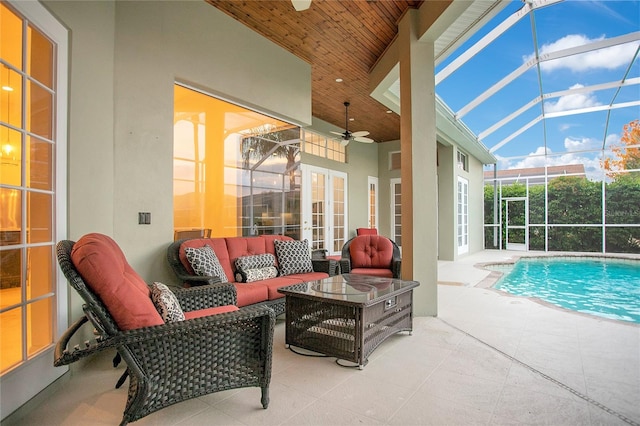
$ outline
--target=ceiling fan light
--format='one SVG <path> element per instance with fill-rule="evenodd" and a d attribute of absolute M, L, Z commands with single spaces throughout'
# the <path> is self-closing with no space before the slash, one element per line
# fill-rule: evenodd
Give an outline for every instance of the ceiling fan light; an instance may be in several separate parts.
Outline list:
<path fill-rule="evenodd" d="M 296 11 L 302 11 L 306 10 L 310 7 L 311 3 L 311 0 L 291 0 L 293 6 Z"/>

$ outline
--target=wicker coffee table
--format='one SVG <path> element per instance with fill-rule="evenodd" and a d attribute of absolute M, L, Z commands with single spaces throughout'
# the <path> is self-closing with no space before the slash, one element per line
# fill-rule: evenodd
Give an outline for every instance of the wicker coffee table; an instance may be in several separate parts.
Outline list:
<path fill-rule="evenodd" d="M 302 348 L 356 363 L 361 370 L 367 364 L 369 356 L 377 346 L 390 336 L 401 331 L 412 331 L 412 289 L 418 286 L 419 282 L 352 274 L 343 274 L 308 283 L 279 289 L 286 297 L 286 345 Z"/>

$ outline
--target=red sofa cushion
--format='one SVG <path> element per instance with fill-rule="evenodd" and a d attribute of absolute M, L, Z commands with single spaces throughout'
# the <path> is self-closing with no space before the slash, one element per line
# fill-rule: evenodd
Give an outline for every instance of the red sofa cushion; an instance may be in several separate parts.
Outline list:
<path fill-rule="evenodd" d="M 354 238 L 350 244 L 349 249 L 352 269 L 363 268 L 390 268 L 393 257 L 393 243 L 385 237 L 376 235 L 362 235 Z"/>
<path fill-rule="evenodd" d="M 190 239 L 181 244 L 179 251 L 179 257 L 186 270 L 192 275 L 196 275 L 186 256 L 185 249 L 186 247 L 199 248 L 208 245 L 213 249 L 227 277 L 228 281 L 233 282 L 234 280 L 234 270 L 232 267 L 227 249 L 227 245 L 224 238 L 211 238 L 209 239 Z"/>
<path fill-rule="evenodd" d="M 266 253 L 265 241 L 263 238 L 255 237 L 229 237 L 225 238 L 229 257 L 232 267 L 234 275 L 236 271 L 235 264 L 236 258 L 257 255 Z M 231 280 L 235 282 L 235 279 Z"/>
<path fill-rule="evenodd" d="M 150 289 L 141 277 L 132 269 L 118 245 L 108 236 L 96 233 L 92 233 L 84 236 L 75 243 L 71 254 L 71 258 L 76 268 L 89 288 L 98 295 L 120 329 L 127 330 L 163 324 L 165 323 L 156 309 L 150 297 Z"/>
<path fill-rule="evenodd" d="M 193 311 L 184 312 L 185 318 L 187 320 L 218 314 L 236 311 L 240 309 L 234 305 L 226 305 L 214 307 Z"/>
<path fill-rule="evenodd" d="M 276 259 L 276 267 L 278 267 L 277 257 L 275 251 L 275 247 L 274 242 L 275 240 L 288 241 L 293 241 L 294 239 L 288 236 L 282 235 L 260 235 L 260 238 L 263 238 L 265 241 L 266 254 L 267 253 L 273 254 Z"/>
<path fill-rule="evenodd" d="M 258 281 L 251 283 L 234 283 L 237 295 L 237 306 L 241 307 L 261 302 L 268 300 L 268 288 L 264 285 L 264 281 Z"/>

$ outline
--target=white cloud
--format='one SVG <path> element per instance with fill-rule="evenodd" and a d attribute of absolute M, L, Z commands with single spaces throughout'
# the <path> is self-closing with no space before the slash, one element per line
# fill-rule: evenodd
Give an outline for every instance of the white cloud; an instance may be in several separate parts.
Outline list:
<path fill-rule="evenodd" d="M 554 166 L 578 164 L 583 164 L 585 168 L 585 172 L 588 178 L 592 180 L 602 180 L 603 174 L 598 153 L 592 153 L 588 154 L 580 153 L 566 153 L 557 155 L 553 153 L 551 149 L 540 146 L 525 158 L 518 161 L 514 161 L 503 157 L 498 157 L 498 169 L 501 170 L 527 168 L 534 168 L 548 166 Z M 565 144 L 568 142 L 566 138 Z"/>
<path fill-rule="evenodd" d="M 545 113 L 549 113 L 565 111 L 602 105 L 593 94 L 593 92 L 586 92 L 584 93 L 577 93 L 560 96 L 557 101 L 548 101 L 544 103 L 544 109 Z M 572 89 L 579 89 L 584 87 L 582 84 L 575 84 L 569 88 Z"/>
<path fill-rule="evenodd" d="M 623 66 L 627 66 L 635 53 L 638 45 L 637 41 L 627 43 L 608 47 L 580 54 L 557 59 L 550 61 L 540 62 L 541 71 L 550 71 L 565 68 L 571 71 L 576 72 L 599 69 L 613 70 Z M 539 49 L 539 54 L 542 58 L 549 53 L 584 45 L 599 41 L 604 40 L 604 35 L 598 38 L 590 39 L 587 36 L 579 34 L 570 34 L 555 41 L 547 44 L 543 44 Z M 527 62 L 535 57 L 533 53 L 523 57 L 523 62 Z"/>
<path fill-rule="evenodd" d="M 602 147 L 602 142 L 596 139 L 592 138 L 581 138 L 577 139 L 569 137 L 564 138 L 564 146 L 567 151 L 577 151 L 598 149 Z"/>

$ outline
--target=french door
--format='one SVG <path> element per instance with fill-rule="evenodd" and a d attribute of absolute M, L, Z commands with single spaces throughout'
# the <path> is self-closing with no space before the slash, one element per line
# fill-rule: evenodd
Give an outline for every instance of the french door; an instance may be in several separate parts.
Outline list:
<path fill-rule="evenodd" d="M 0 410 L 3 419 L 67 371 L 67 367 L 53 368 L 53 343 L 67 327 L 67 283 L 56 264 L 55 243 L 66 236 L 66 183 L 67 31 L 39 2 L 0 2 L 0 105 L 0 260 Z"/>
<path fill-rule="evenodd" d="M 312 166 L 302 165 L 302 238 L 308 240 L 312 249 L 325 249 L 330 256 L 339 254 L 346 240 L 347 212 L 347 175 L 344 173 Z"/>
<path fill-rule="evenodd" d="M 457 250 L 458 254 L 464 254 L 469 252 L 469 216 L 468 212 L 469 208 L 468 204 L 469 190 L 469 180 L 458 176 L 457 191 Z"/>
<path fill-rule="evenodd" d="M 370 176 L 368 178 L 368 227 L 378 229 L 378 178 Z"/>
<path fill-rule="evenodd" d="M 402 245 L 402 216 L 401 193 L 401 178 L 394 178 L 390 180 L 390 198 L 391 206 L 390 204 L 391 220 L 391 234 L 392 238 L 401 249 Z"/>

